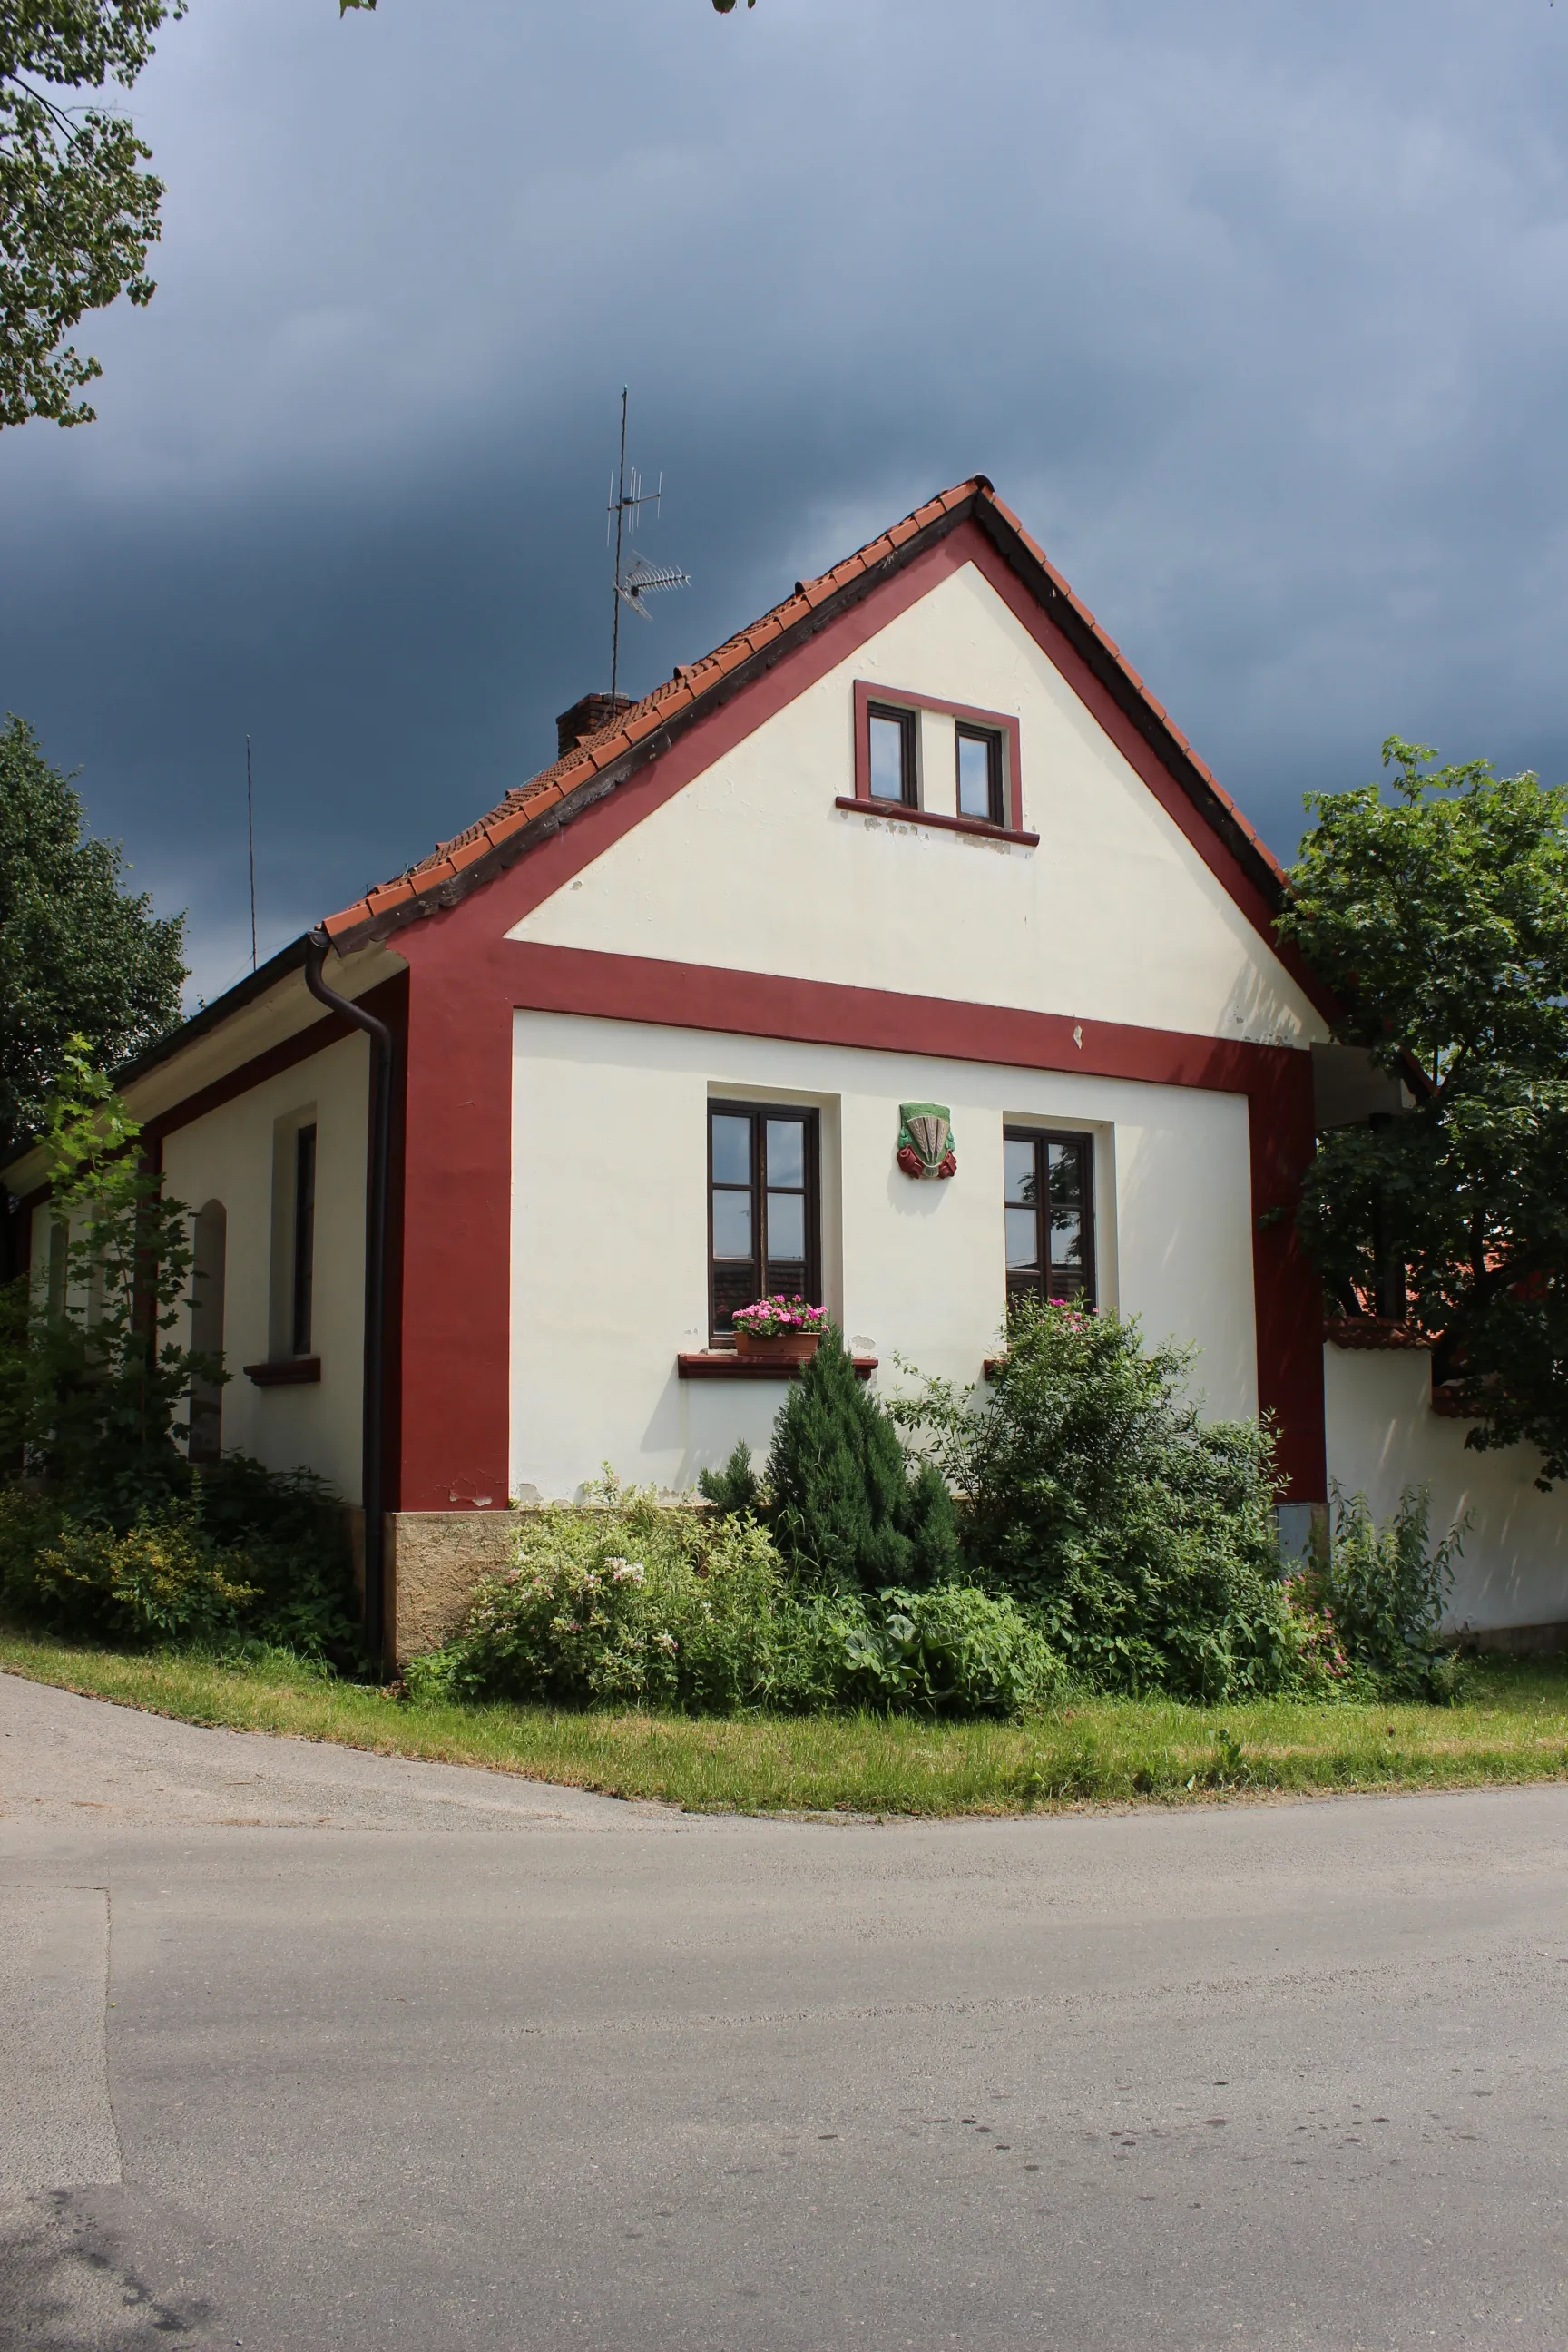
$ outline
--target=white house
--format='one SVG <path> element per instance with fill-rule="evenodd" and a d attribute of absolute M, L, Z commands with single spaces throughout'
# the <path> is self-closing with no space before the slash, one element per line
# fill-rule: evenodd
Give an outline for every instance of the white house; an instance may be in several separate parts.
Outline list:
<path fill-rule="evenodd" d="M 980 477 L 942 494 L 633 707 L 590 696 L 562 719 L 560 759 L 416 866 L 328 919 L 139 1061 L 122 1081 L 174 1193 L 197 1212 L 205 1335 L 221 1339 L 234 1379 L 200 1415 L 197 1442 L 314 1465 L 385 1525 L 387 1640 L 401 1652 L 441 1629 L 510 1498 L 572 1496 L 607 1460 L 622 1476 L 684 1490 L 742 1435 L 763 1449 L 784 1376 L 736 1356 L 731 1314 L 764 1289 L 824 1298 L 879 1385 L 903 1361 L 968 1382 L 999 1346 L 1008 1286 L 1083 1297 L 1198 1348 L 1194 1381 L 1211 1414 L 1274 1416 L 1288 1528 L 1324 1500 L 1330 1474 L 1390 1509 L 1405 1482 L 1429 1482 L 1436 1522 L 1471 1514 L 1455 1618 L 1482 1628 L 1551 1627 L 1568 1620 L 1568 1512 L 1533 1489 L 1534 1456 L 1466 1452 L 1464 1425 L 1435 1412 L 1425 1351 L 1326 1347 L 1321 1299 L 1288 1215 L 1319 1124 L 1368 1115 L 1390 1084 L 1330 1041 L 1329 997 L 1272 927 L 1282 877 L 1256 834 L 989 484 Z M 901 1104 L 946 1108 L 956 1168 L 917 1181 L 898 1162 Z M 27 1162 L 10 1173 L 35 1259 L 47 1251 L 47 1202 Z"/>

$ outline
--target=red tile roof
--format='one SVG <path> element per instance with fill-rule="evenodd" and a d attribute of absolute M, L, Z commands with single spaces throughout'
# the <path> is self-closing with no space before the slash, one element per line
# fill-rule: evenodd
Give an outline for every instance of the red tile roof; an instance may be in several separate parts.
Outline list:
<path fill-rule="evenodd" d="M 1150 735 L 1189 793 L 1272 898 L 1284 878 L 1277 861 L 1097 622 L 982 475 L 941 493 L 818 578 L 796 583 L 793 593 L 705 657 L 683 667 L 636 705 L 507 795 L 500 804 L 396 877 L 369 889 L 361 900 L 326 919 L 324 929 L 340 950 L 451 904 L 492 876 L 527 845 L 528 833 L 563 802 L 699 707 L 714 690 L 835 599 L 850 597 L 858 584 L 894 571 L 964 520 L 973 519 L 1047 604 Z"/>

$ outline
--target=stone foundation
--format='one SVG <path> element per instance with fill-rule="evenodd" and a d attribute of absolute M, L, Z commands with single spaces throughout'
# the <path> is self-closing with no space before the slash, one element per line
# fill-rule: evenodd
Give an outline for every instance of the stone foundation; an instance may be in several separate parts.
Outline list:
<path fill-rule="evenodd" d="M 389 1514 L 386 1521 L 387 1581 L 387 1651 L 398 1666 L 410 1657 L 440 1646 L 460 1625 L 479 1577 L 509 1565 L 522 1514 L 504 1509 Z"/>
<path fill-rule="evenodd" d="M 1454 1638 L 1458 1648 L 1478 1652 L 1488 1652 L 1516 1656 L 1557 1654 L 1568 1650 L 1568 1622 L 1558 1622 L 1487 1629 L 1463 1628 Z"/>

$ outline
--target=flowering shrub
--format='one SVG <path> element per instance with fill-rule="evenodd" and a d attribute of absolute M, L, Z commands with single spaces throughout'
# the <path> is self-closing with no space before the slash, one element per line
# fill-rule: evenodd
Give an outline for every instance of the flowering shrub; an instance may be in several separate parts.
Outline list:
<path fill-rule="evenodd" d="M 785 1299 L 782 1295 L 773 1295 L 735 1311 L 732 1320 L 736 1329 L 764 1337 L 795 1333 L 809 1335 L 825 1333 L 827 1328 L 827 1308 L 824 1306 L 812 1306 L 799 1297 Z"/>
<path fill-rule="evenodd" d="M 609 1511 L 557 1507 L 531 1517 L 520 1532 L 514 1565 L 482 1580 L 465 1625 L 445 1650 L 408 1663 L 404 1682 L 414 1699 L 473 1698 L 655 1706 L 721 1714 L 756 1705 L 788 1712 L 841 1706 L 1009 1715 L 1040 1702 L 1059 1687 L 1062 1669 L 1035 1624 L 1011 1601 L 956 1586 L 877 1594 L 805 1592 L 791 1580 L 766 1530 L 747 1516 L 720 1517 L 659 1507 L 650 1492 L 621 1491 Z"/>
<path fill-rule="evenodd" d="M 405 1679 L 415 1695 L 658 1706 L 722 1713 L 771 1697 L 777 1678 L 779 1561 L 767 1534 L 746 1517 L 717 1520 L 659 1507 L 651 1492 L 628 1489 L 605 1511 L 554 1506 L 521 1523 L 512 1566 L 480 1581 L 467 1622 L 445 1651 L 412 1664 Z"/>

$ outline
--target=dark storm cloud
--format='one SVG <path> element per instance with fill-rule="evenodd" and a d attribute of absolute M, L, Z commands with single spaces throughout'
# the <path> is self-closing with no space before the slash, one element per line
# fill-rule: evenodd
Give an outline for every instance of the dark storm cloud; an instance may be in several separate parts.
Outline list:
<path fill-rule="evenodd" d="M 202 985 L 221 986 L 246 958 L 242 738 L 257 741 L 263 947 L 455 828 L 552 752 L 551 717 L 607 668 L 603 504 L 621 382 L 632 382 L 634 452 L 669 490 L 648 549 L 697 583 L 631 637 L 631 684 L 645 687 L 946 481 L 987 470 L 1278 847 L 1293 848 L 1303 787 L 1361 781 L 1390 728 L 1568 772 L 1560 646 L 1568 598 L 1562 418 L 1568 360 L 1567 13 L 1528 0 L 1320 6 L 1030 0 L 771 0 L 719 19 L 702 0 L 602 0 L 570 10 L 496 0 L 394 0 L 341 25 L 328 0 L 195 0 L 137 95 L 171 197 L 152 311 L 110 318 L 92 339 L 109 366 L 95 428 L 0 436 L 0 699 L 33 717 L 164 903 L 192 903 Z"/>

